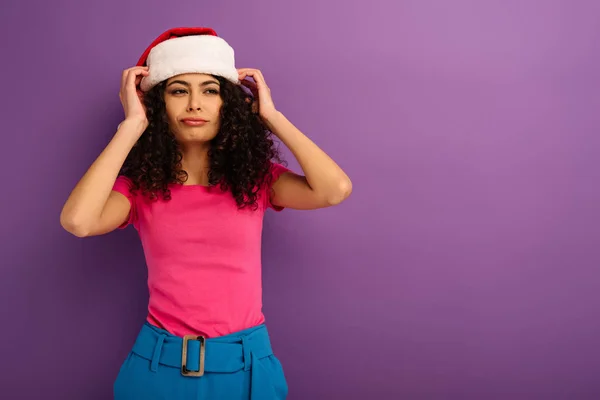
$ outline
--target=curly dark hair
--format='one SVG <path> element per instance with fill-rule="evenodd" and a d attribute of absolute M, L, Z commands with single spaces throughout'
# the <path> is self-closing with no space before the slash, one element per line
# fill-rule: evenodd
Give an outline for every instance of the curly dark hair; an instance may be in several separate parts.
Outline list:
<path fill-rule="evenodd" d="M 218 76 L 214 76 L 220 83 L 220 95 L 223 101 L 220 113 L 220 128 L 215 138 L 211 140 L 208 154 L 210 166 L 208 176 L 209 186 L 218 186 L 224 191 L 230 191 L 239 208 L 250 207 L 256 210 L 259 190 L 271 183 L 270 165 L 272 160 L 281 162 L 280 156 L 272 138 L 272 134 L 265 126 L 258 115 L 252 111 L 252 97 L 240 86 Z M 149 124 L 147 128 L 130 152 L 120 172 L 133 181 L 133 191 L 141 190 L 144 195 L 152 199 L 160 197 L 170 201 L 171 195 L 168 185 L 175 183 L 184 183 L 187 179 L 187 174 L 182 168 L 182 152 L 179 145 L 169 127 L 164 98 L 166 82 L 164 81 L 145 94 L 144 98 Z"/>

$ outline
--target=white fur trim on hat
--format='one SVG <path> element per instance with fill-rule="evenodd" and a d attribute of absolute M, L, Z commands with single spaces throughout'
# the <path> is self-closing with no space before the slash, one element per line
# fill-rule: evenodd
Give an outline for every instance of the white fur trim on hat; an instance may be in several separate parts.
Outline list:
<path fill-rule="evenodd" d="M 157 84 L 176 75 L 188 73 L 203 73 L 220 76 L 235 83 L 239 83 L 239 75 L 235 66 L 234 49 L 222 38 L 210 35 L 195 35 L 175 38 L 164 41 L 153 47 L 148 56 L 147 61 L 149 75 L 141 80 L 140 89 L 145 92 L 149 90 Z"/>

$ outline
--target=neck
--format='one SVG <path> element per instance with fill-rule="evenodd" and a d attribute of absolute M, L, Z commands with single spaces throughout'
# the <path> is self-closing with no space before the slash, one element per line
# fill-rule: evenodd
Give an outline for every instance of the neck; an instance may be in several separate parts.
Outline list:
<path fill-rule="evenodd" d="M 209 159 L 208 155 L 209 145 L 207 142 L 200 145 L 188 146 L 182 148 L 183 159 L 182 157 L 182 169 L 187 172 L 188 178 L 184 185 L 201 185 L 208 186 Z"/>

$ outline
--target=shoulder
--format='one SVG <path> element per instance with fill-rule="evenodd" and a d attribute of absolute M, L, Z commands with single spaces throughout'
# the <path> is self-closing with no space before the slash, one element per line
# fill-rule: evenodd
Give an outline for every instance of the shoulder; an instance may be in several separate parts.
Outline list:
<path fill-rule="evenodd" d="M 289 169 L 285 166 L 283 164 L 271 161 L 269 167 L 269 174 L 272 180 L 271 184 L 272 183 L 274 183 L 283 173 L 290 172 L 290 169 Z"/>
<path fill-rule="evenodd" d="M 118 175 L 116 179 L 115 183 L 117 183 L 125 185 L 132 187 L 133 185 L 133 181 L 128 177 L 124 175 Z"/>
<path fill-rule="evenodd" d="M 112 189 L 113 190 L 121 193 L 130 199 L 134 195 L 134 191 L 132 190 L 134 187 L 133 181 L 128 177 L 124 175 L 119 175 L 116 179 Z"/>

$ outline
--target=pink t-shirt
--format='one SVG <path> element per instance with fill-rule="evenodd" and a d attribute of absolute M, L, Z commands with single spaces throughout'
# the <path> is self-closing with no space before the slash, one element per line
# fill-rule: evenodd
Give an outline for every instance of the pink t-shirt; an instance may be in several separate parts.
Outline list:
<path fill-rule="evenodd" d="M 178 336 L 192 334 L 213 337 L 224 335 L 261 324 L 265 319 L 262 311 L 261 244 L 263 217 L 267 208 L 282 210 L 270 204 L 269 187 L 262 190 L 258 199 L 259 209 L 238 209 L 231 193 L 199 185 L 171 185 L 171 200 L 150 200 L 137 191 L 134 196 L 130 191 L 131 181 L 123 176 L 118 176 L 113 189 L 125 195 L 132 205 L 129 219 L 120 228 L 132 224 L 138 232 L 142 243 L 148 270 L 149 303 L 147 321 Z M 278 164 L 272 163 L 273 182 L 288 169 Z"/>

